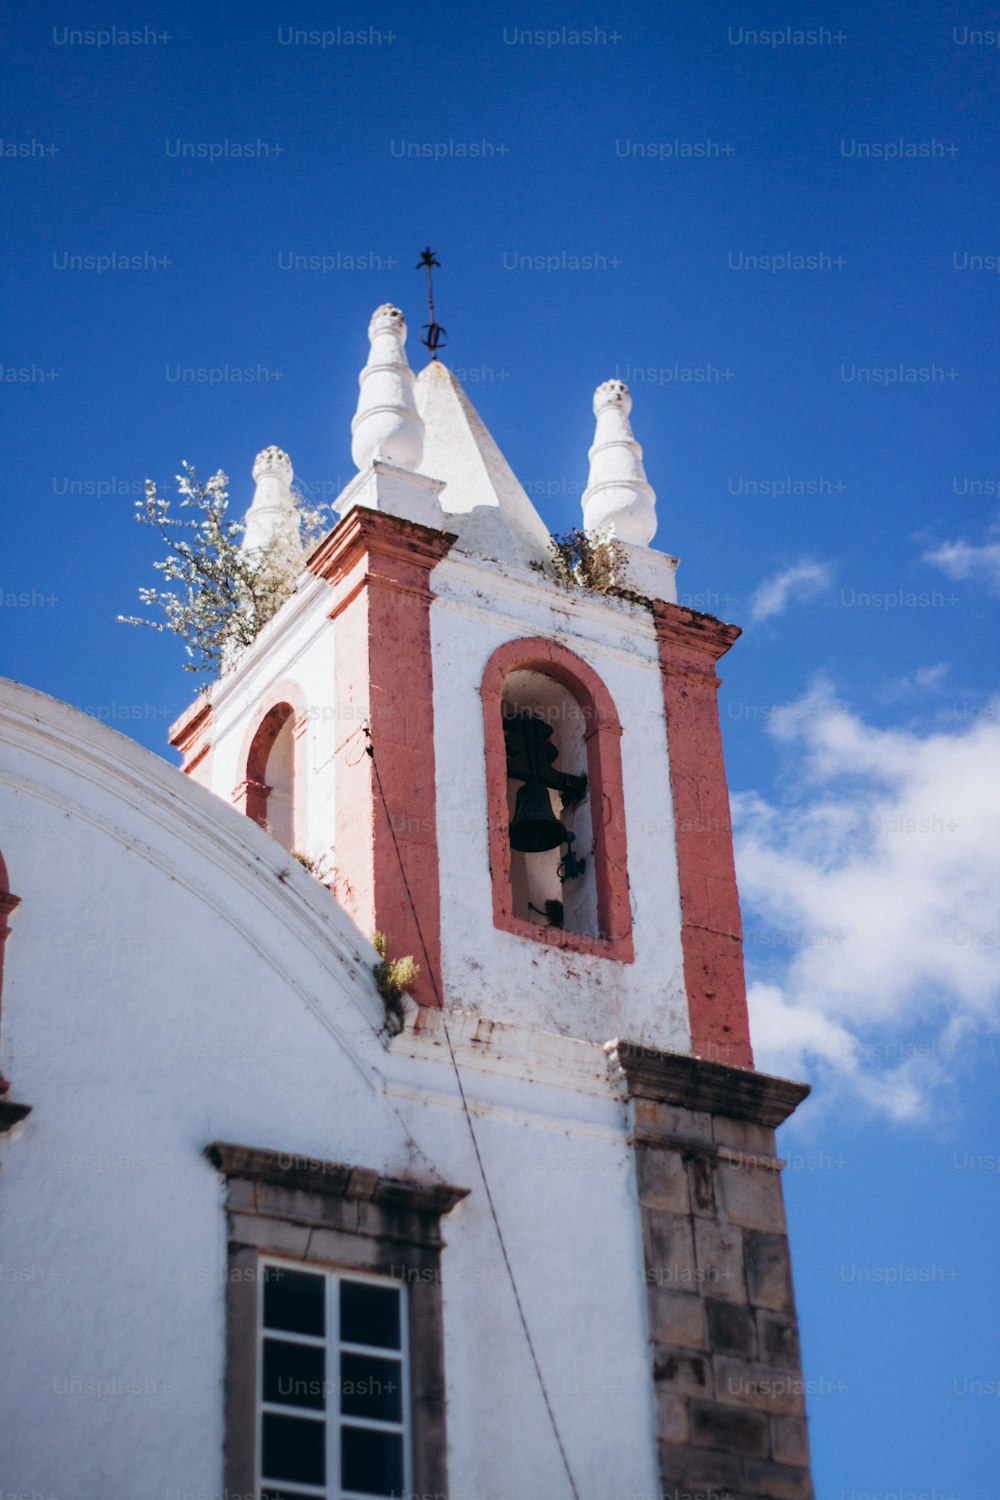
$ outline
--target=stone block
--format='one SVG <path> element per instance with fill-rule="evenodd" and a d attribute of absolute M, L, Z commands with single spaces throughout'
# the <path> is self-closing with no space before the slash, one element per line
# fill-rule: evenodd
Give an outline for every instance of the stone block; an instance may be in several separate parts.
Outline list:
<path fill-rule="evenodd" d="M 771 1437 L 773 1458 L 778 1462 L 797 1467 L 808 1468 L 810 1462 L 807 1423 L 803 1418 L 783 1415 L 771 1417 Z"/>
<path fill-rule="evenodd" d="M 758 1336 L 761 1362 L 777 1369 L 800 1371 L 801 1366 L 801 1354 L 796 1320 L 765 1312 L 757 1312 Z"/>
<path fill-rule="evenodd" d="M 731 1454 L 740 1453 L 762 1457 L 768 1454 L 769 1434 L 768 1418 L 760 1412 L 699 1401 L 692 1401 L 690 1412 L 691 1442 L 695 1445 L 721 1450 Z"/>
<path fill-rule="evenodd" d="M 643 1209 L 642 1214 L 645 1251 L 647 1285 L 682 1290 L 695 1290 L 699 1284 L 696 1268 L 691 1222 L 688 1217 L 656 1209 Z"/>
<path fill-rule="evenodd" d="M 692 1214 L 714 1218 L 716 1214 L 716 1200 L 714 1188 L 714 1173 L 715 1163 L 711 1158 L 701 1152 L 692 1152 L 687 1155 L 686 1164 L 691 1208 Z"/>
<path fill-rule="evenodd" d="M 778 1372 L 765 1365 L 718 1354 L 713 1360 L 716 1399 L 722 1403 L 774 1414 L 804 1415 L 804 1382 L 800 1374 L 788 1371 Z"/>
<path fill-rule="evenodd" d="M 255 1181 L 246 1178 L 232 1177 L 227 1180 L 226 1203 L 227 1209 L 231 1212 L 240 1211 L 255 1212 L 257 1207 L 258 1185 Z"/>
<path fill-rule="evenodd" d="M 743 1460 L 738 1456 L 690 1446 L 668 1445 L 660 1443 L 661 1480 L 664 1500 L 674 1500 L 675 1491 L 679 1500 L 695 1491 L 707 1491 L 713 1500 L 725 1500 L 736 1491 L 744 1492 L 747 1487 L 743 1475 Z"/>
<path fill-rule="evenodd" d="M 313 1231 L 310 1226 L 292 1223 L 284 1220 L 265 1218 L 255 1215 L 237 1213 L 229 1217 L 229 1233 L 232 1241 L 247 1245 L 255 1245 L 269 1253 L 304 1259 Z"/>
<path fill-rule="evenodd" d="M 649 1311 L 652 1340 L 657 1343 L 675 1344 L 707 1351 L 710 1347 L 704 1299 L 695 1293 L 671 1290 L 665 1287 L 651 1287 L 649 1291 Z"/>
<path fill-rule="evenodd" d="M 720 1213 L 729 1221 L 745 1227 L 782 1234 L 786 1233 L 786 1226 L 780 1174 L 776 1171 L 755 1163 L 755 1159 L 748 1157 L 745 1163 L 737 1163 L 723 1159 L 718 1162 L 716 1172 L 716 1189 L 720 1203 Z"/>
<path fill-rule="evenodd" d="M 742 1303 L 746 1301 L 743 1235 L 738 1227 L 698 1217 L 694 1222 L 698 1283 L 703 1295 L 724 1298 Z"/>
<path fill-rule="evenodd" d="M 691 1110 L 679 1105 L 672 1105 L 637 1096 L 633 1101 L 635 1128 L 642 1133 L 695 1141 L 710 1144 L 713 1139 L 712 1117 L 708 1112 Z"/>
<path fill-rule="evenodd" d="M 660 1387 L 656 1391 L 657 1433 L 661 1443 L 682 1444 L 690 1441 L 690 1430 L 689 1403 L 683 1396 L 678 1396 L 670 1390 Z"/>
<path fill-rule="evenodd" d="M 690 1394 L 710 1398 L 714 1397 L 712 1362 L 706 1354 L 698 1353 L 678 1346 L 656 1345 L 653 1352 L 653 1378 L 658 1389 L 663 1389 L 676 1394 Z"/>
<path fill-rule="evenodd" d="M 745 1466 L 746 1477 L 743 1485 L 753 1494 L 761 1496 L 763 1500 L 814 1500 L 813 1486 L 807 1470 L 781 1465 L 767 1461 L 747 1458 Z"/>
<path fill-rule="evenodd" d="M 716 1297 L 705 1298 L 710 1346 L 713 1353 L 738 1355 L 751 1360 L 756 1359 L 758 1350 L 757 1329 L 753 1313 L 745 1306 Z"/>
<path fill-rule="evenodd" d="M 756 1306 L 795 1314 L 787 1238 L 783 1235 L 763 1232 L 748 1234 L 746 1249 L 746 1271 L 748 1300 Z"/>
<path fill-rule="evenodd" d="M 745 1154 L 774 1157 L 776 1153 L 775 1133 L 772 1128 L 722 1116 L 717 1115 L 713 1117 L 713 1132 L 715 1143 Z"/>
<path fill-rule="evenodd" d="M 636 1159 L 638 1191 L 640 1203 L 645 1206 L 669 1210 L 681 1214 L 687 1214 L 689 1210 L 687 1178 L 683 1162 L 677 1152 L 667 1147 L 636 1144 Z"/>

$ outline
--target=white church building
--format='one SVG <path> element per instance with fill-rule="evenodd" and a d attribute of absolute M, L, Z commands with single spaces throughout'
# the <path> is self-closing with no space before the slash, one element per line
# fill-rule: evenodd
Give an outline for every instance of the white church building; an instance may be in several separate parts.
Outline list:
<path fill-rule="evenodd" d="M 622 383 L 600 385 L 581 526 L 613 540 L 614 587 L 558 575 L 547 529 L 453 374 L 435 358 L 416 378 L 407 363 L 403 314 L 386 305 L 374 313 L 352 439 L 357 475 L 337 500 L 338 523 L 303 562 L 295 593 L 171 730 L 182 770 L 65 704 L 0 680 L 0 1284 L 5 1357 L 0 1375 L 0 1495 L 70 1500 L 357 1500 L 375 1495 L 445 1500 L 812 1500 L 800 1357 L 775 1131 L 809 1090 L 753 1070 L 715 670 L 739 629 L 675 603 L 675 558 L 650 548 L 657 517 Z M 274 446 L 258 455 L 244 546 L 299 537 L 290 458 Z M 399 1014 L 376 986 L 374 933 L 420 968 Z"/>

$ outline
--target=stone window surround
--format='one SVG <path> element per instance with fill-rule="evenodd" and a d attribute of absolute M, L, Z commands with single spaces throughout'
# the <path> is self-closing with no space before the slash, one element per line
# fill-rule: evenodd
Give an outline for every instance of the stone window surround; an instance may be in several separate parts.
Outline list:
<path fill-rule="evenodd" d="M 386 1177 L 371 1169 L 216 1141 L 206 1148 L 205 1155 L 226 1179 L 226 1208 L 228 1224 L 224 1482 L 227 1493 L 254 1494 L 259 1335 L 258 1322 L 258 1285 L 262 1258 L 274 1256 L 341 1271 L 382 1275 L 407 1284 L 412 1439 L 412 1481 L 414 1492 L 447 1493 L 443 1311 L 440 1258 L 442 1248 L 441 1221 L 469 1192 L 443 1183 L 425 1186 Z"/>

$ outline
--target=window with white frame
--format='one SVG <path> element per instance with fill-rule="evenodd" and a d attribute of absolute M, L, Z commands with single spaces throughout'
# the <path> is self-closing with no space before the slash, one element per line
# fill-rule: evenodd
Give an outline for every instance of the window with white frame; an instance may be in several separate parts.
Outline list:
<path fill-rule="evenodd" d="M 259 1492 L 263 1500 L 356 1500 L 366 1497 L 400 1497 L 410 1492 L 409 1459 L 406 1285 L 354 1273 L 320 1269 L 268 1258 L 262 1264 L 259 1304 Z"/>
<path fill-rule="evenodd" d="M 214 1140 L 205 1153 L 226 1180 L 227 1241 L 224 1490 L 229 1495 L 275 1500 L 356 1500 L 448 1492 L 442 1274 L 443 1220 L 467 1195 L 467 1190 L 441 1182 L 422 1184 L 382 1176 L 373 1169 Z"/>

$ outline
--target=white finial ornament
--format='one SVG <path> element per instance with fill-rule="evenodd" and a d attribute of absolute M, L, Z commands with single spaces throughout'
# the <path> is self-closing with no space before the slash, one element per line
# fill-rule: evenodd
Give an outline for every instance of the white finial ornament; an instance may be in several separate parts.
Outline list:
<path fill-rule="evenodd" d="M 256 487 L 252 503 L 246 514 L 244 534 L 240 546 L 244 551 L 261 551 L 279 538 L 282 551 L 293 557 L 302 555 L 299 515 L 291 488 L 293 469 L 289 456 L 277 446 L 271 445 L 260 452 L 255 460 L 252 472 Z"/>
<path fill-rule="evenodd" d="M 383 459 L 408 469 L 419 468 L 423 446 L 423 424 L 416 407 L 414 392 L 415 379 L 405 354 L 406 326 L 402 311 L 385 303 L 374 312 L 369 327 L 370 351 L 368 361 L 359 377 L 360 388 L 357 411 L 352 423 L 352 457 L 359 470 L 366 468 L 375 458 Z"/>
<path fill-rule="evenodd" d="M 647 548 L 656 530 L 655 493 L 648 483 L 642 462 L 642 449 L 634 437 L 629 418 L 632 402 L 627 386 L 619 380 L 609 380 L 598 387 L 593 398 L 593 409 L 597 420 L 594 443 L 589 451 L 590 467 L 588 483 L 582 499 L 584 529 L 588 532 L 611 535 L 623 542 Z"/>

